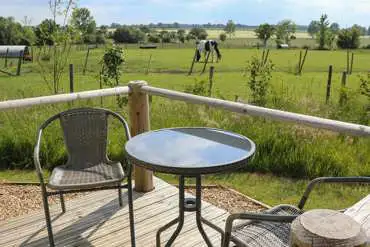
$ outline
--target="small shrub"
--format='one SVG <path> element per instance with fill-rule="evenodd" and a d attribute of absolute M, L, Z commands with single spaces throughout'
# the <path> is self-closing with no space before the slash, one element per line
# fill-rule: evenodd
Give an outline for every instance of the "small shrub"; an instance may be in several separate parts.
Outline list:
<path fill-rule="evenodd" d="M 197 79 L 193 85 L 187 85 L 184 91 L 184 92 L 196 95 L 205 96 L 207 95 L 207 82 L 204 80 L 200 80 L 199 82 Z"/>
<path fill-rule="evenodd" d="M 248 63 L 247 67 L 247 71 L 249 71 L 248 81 L 248 85 L 251 91 L 251 96 L 252 98 L 251 103 L 263 106 L 267 103 L 267 97 L 270 81 L 272 77 L 271 73 L 273 70 L 274 66 L 271 62 L 271 60 L 261 61 L 254 55 Z"/>

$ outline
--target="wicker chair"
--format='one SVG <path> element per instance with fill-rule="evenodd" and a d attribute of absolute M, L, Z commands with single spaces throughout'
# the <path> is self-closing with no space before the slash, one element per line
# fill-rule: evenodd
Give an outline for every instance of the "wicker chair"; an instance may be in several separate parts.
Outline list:
<path fill-rule="evenodd" d="M 262 213 L 243 213 L 230 215 L 227 219 L 225 227 L 225 235 L 222 246 L 225 247 L 229 247 L 230 241 L 235 242 L 236 246 L 251 247 L 261 246 L 268 247 L 289 247 L 290 224 L 296 217 L 303 213 L 303 209 L 310 193 L 316 184 L 323 183 L 370 183 L 370 177 L 321 177 L 313 180 L 309 183 L 297 207 L 292 205 L 278 205 Z"/>
<path fill-rule="evenodd" d="M 48 201 L 48 196 L 59 194 L 61 203 L 62 213 L 66 211 L 63 194 L 106 189 L 118 189 L 119 206 L 123 206 L 121 188 L 128 188 L 128 193 L 129 214 L 131 237 L 131 245 L 135 246 L 134 218 L 133 213 L 132 185 L 131 178 L 131 165 L 127 161 L 125 173 L 120 162 L 115 162 L 108 159 L 106 151 L 107 147 L 108 117 L 111 116 L 115 119 L 118 119 L 124 128 L 126 138 L 130 140 L 130 132 L 126 121 L 118 114 L 105 109 L 87 108 L 77 108 L 56 114 L 44 122 L 40 127 L 38 131 L 37 142 L 34 151 L 34 161 L 37 173 L 40 180 L 43 202 L 50 246 L 55 246 L 52 229 Z M 68 154 L 68 159 L 66 164 L 54 168 L 47 184 L 45 182 L 40 163 L 39 155 L 41 139 L 43 130 L 51 123 L 59 118 L 64 134 L 64 140 Z M 127 184 L 122 184 L 123 179 L 127 179 Z"/>

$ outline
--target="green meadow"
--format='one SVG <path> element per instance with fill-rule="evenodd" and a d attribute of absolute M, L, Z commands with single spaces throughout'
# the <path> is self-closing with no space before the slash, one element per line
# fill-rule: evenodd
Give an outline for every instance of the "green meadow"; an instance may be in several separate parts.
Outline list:
<path fill-rule="evenodd" d="M 370 138 L 350 136 L 289 123 L 284 123 L 258 117 L 240 115 L 217 109 L 208 109 L 203 106 L 193 105 L 157 97 L 153 97 L 151 103 L 151 129 L 168 127 L 187 126 L 207 126 L 227 129 L 247 136 L 256 142 L 257 150 L 255 157 L 244 169 L 233 173 L 207 176 L 206 182 L 212 184 L 221 184 L 232 187 L 250 196 L 269 204 L 297 202 L 309 179 L 320 176 L 368 176 L 370 172 Z M 367 98 L 359 93 L 361 76 L 365 79 L 370 68 L 370 50 L 354 50 L 353 73 L 348 77 L 346 89 L 347 103 L 341 106 L 338 104 L 341 91 L 341 77 L 346 68 L 347 51 L 321 51 L 309 50 L 301 76 L 295 74 L 299 57 L 300 49 L 282 50 L 271 49 L 269 57 L 274 65 L 268 96 L 267 107 L 356 123 L 368 125 L 369 119 L 366 107 L 369 103 Z M 233 101 L 237 98 L 243 102 L 250 102 L 250 92 L 248 82 L 247 62 L 254 56 L 262 57 L 262 49 L 227 48 L 227 43 L 221 46 L 222 60 L 218 63 L 209 63 L 205 73 L 200 75 L 203 63 L 195 64 L 193 74 L 187 75 L 194 53 L 193 47 L 174 44 L 150 50 L 139 49 L 136 45 L 124 46 L 125 56 L 120 85 L 125 85 L 131 80 L 145 80 L 152 86 L 183 91 L 202 85 L 208 87 L 208 66 L 215 66 L 215 71 L 212 96 Z M 0 111 L 0 180 L 15 181 L 35 181 L 32 155 L 37 127 L 45 120 L 53 114 L 72 107 L 87 106 L 105 107 L 116 111 L 127 117 L 127 105 L 117 106 L 115 96 L 102 99 L 80 100 L 72 103 L 37 106 L 30 108 Z M 26 62 L 22 67 L 21 77 L 9 76 L 0 72 L 0 101 L 7 100 L 48 95 L 52 93 L 40 72 L 40 66 L 36 63 Z M 100 61 L 104 53 L 104 48 L 91 49 L 88 61 L 86 75 L 82 73 L 87 50 L 74 47 L 69 63 L 74 64 L 75 74 L 75 91 L 99 89 Z M 366 186 L 321 186 L 308 206 L 343 207 L 350 204 L 369 192 Z M 65 161 L 65 152 L 60 131 L 56 124 L 46 131 L 42 151 L 42 161 L 46 170 Z M 113 123 L 110 131 L 109 154 L 115 158 L 121 158 L 122 150 L 125 140 L 121 139 L 119 126 Z M 333 73 L 330 103 L 325 104 L 326 87 L 329 65 L 333 65 Z M 68 72 L 66 69 L 62 79 L 61 92 L 69 92 Z M 176 178 L 169 175 L 157 174 L 172 183 L 176 183 Z M 16 60 L 7 70 L 14 73 Z M 4 66 L 0 58 L 0 69 Z M 44 66 L 51 66 L 45 62 Z"/>

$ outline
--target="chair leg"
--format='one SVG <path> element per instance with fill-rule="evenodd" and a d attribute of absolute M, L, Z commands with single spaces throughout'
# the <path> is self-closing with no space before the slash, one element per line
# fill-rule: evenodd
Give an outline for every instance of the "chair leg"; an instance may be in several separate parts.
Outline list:
<path fill-rule="evenodd" d="M 133 198 L 132 181 L 131 176 L 128 176 L 128 195 L 129 213 L 130 228 L 131 242 L 131 246 L 134 247 L 136 246 L 135 239 L 135 232 L 134 221 Z"/>
<path fill-rule="evenodd" d="M 50 247 L 54 247 L 55 246 L 52 229 L 50 214 L 48 202 L 48 197 L 45 185 L 42 184 L 41 186 L 43 203 L 45 216 L 46 221 L 46 225 L 48 233 Z"/>
<path fill-rule="evenodd" d="M 123 206 L 122 191 L 121 186 L 120 188 L 121 184 L 118 184 L 118 191 L 119 205 L 121 208 Z"/>
<path fill-rule="evenodd" d="M 59 193 L 61 206 L 63 214 L 64 213 L 66 212 L 66 210 L 65 204 L 64 197 L 63 193 Z"/>

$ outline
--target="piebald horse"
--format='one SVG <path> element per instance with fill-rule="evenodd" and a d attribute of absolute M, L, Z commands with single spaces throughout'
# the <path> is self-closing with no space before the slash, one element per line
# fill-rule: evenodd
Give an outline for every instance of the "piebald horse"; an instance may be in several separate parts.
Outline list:
<path fill-rule="evenodd" d="M 207 53 L 210 53 L 212 59 L 212 63 L 214 59 L 214 51 L 216 52 L 217 58 L 217 63 L 221 58 L 221 54 L 218 48 L 218 44 L 216 41 L 212 40 L 201 40 L 196 42 L 197 47 L 196 52 L 196 61 L 199 62 L 203 53 L 206 59 Z"/>

